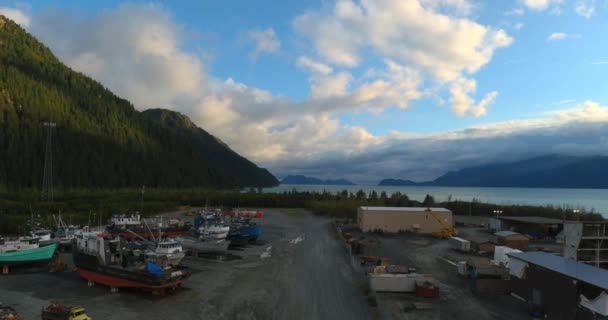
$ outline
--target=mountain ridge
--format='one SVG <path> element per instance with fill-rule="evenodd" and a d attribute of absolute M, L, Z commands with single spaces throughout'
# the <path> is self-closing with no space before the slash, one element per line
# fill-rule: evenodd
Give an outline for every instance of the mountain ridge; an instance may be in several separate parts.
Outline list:
<path fill-rule="evenodd" d="M 0 188 L 39 188 L 42 182 L 45 144 L 47 133 L 42 124 L 47 121 L 55 122 L 56 126 L 53 130 L 53 179 L 56 186 L 66 188 L 115 188 L 145 186 L 156 187 L 198 187 L 221 188 L 266 187 L 277 185 L 278 181 L 271 173 L 239 155 L 220 140 L 197 126 L 187 117 L 173 111 L 158 109 L 137 111 L 129 101 L 117 96 L 98 82 L 83 74 L 72 70 L 57 59 L 47 47 L 8 18 L 0 15 L 0 148 L 7 157 L 0 158 Z"/>
<path fill-rule="evenodd" d="M 601 189 L 608 188 L 608 156 L 595 155 L 591 156 L 575 156 L 552 154 L 517 161 L 487 164 L 450 171 L 434 180 L 425 182 L 413 182 L 409 180 L 391 179 L 382 180 L 379 185 L 400 185 L 398 184 L 390 184 L 391 180 L 396 181 L 408 181 L 414 183 L 408 185 L 419 186 L 442 186 L 465 187 L 507 187 L 530 188 L 580 188 Z"/>
<path fill-rule="evenodd" d="M 312 185 L 355 185 L 354 183 L 346 179 L 330 179 L 324 180 L 312 177 L 308 177 L 303 175 L 288 175 L 281 180 L 281 184 L 289 184 Z"/>

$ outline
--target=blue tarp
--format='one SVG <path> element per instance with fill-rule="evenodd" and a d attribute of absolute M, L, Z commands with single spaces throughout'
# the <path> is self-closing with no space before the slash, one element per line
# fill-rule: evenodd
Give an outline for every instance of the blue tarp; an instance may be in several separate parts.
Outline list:
<path fill-rule="evenodd" d="M 163 275 L 164 273 L 164 272 L 163 268 L 156 264 L 152 262 L 148 262 L 147 265 L 147 271 L 151 274 L 159 275 Z"/>

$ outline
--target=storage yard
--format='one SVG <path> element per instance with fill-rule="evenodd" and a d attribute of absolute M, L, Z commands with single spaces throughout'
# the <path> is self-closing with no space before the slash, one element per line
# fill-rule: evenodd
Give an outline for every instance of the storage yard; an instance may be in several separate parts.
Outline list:
<path fill-rule="evenodd" d="M 38 319 L 42 308 L 55 300 L 71 306 L 83 306 L 93 319 L 396 319 L 530 319 L 533 311 L 537 316 L 564 313 L 586 315 L 582 319 L 591 319 L 592 311 L 601 313 L 608 296 L 601 292 L 606 286 L 605 281 L 598 283 L 595 278 L 608 278 L 608 271 L 585 265 L 544 252 L 524 252 L 497 244 L 505 236 L 517 235 L 516 243 L 527 236 L 510 231 L 494 235 L 479 217 L 452 216 L 451 211 L 444 217 L 406 208 L 402 211 L 392 208 L 392 221 L 400 226 L 422 225 L 407 232 L 386 225 L 386 229 L 399 232 L 364 232 L 351 221 L 326 219 L 298 209 L 267 209 L 261 222 L 262 236 L 243 247 L 233 248 L 226 253 L 188 256 L 180 264 L 191 269 L 193 275 L 182 287 L 163 296 L 123 289 L 113 293 L 108 287 L 96 284 L 90 287 L 73 270 L 70 253 L 61 253 L 62 260 L 68 264 L 68 270 L 54 273 L 43 270 L 12 270 L 10 274 L 0 276 L 0 305 L 11 307 L 24 319 Z M 553 295 L 556 290 L 548 279 L 560 279 L 570 292 L 568 298 Z M 529 247 L 535 251 L 549 244 L 547 237 L 536 239 L 529 237 Z M 584 277 L 569 271 L 592 268 L 596 277 Z M 579 310 L 577 292 L 585 293 L 585 310 Z M 546 303 L 535 304 L 535 291 L 547 297 Z M 192 215 L 174 212 L 167 215 L 193 220 Z M 453 219 L 458 226 L 456 230 L 447 223 Z M 432 229 L 432 220 L 444 229 Z M 444 237 L 457 231 L 458 236 Z"/>
<path fill-rule="evenodd" d="M 212 256 L 201 258 L 186 257 L 182 263 L 192 269 L 194 274 L 182 288 L 163 297 L 157 297 L 138 292 L 122 291 L 111 293 L 108 287 L 97 285 L 91 287 L 74 272 L 49 273 L 45 271 L 16 272 L 0 277 L 0 301 L 16 309 L 24 319 L 39 319 L 41 309 L 51 301 L 58 301 L 71 305 L 83 305 L 92 319 L 273 319 L 369 319 L 374 317 L 357 277 L 353 273 L 347 256 L 331 228 L 329 219 L 317 217 L 306 213 L 290 214 L 281 213 L 277 210 L 265 210 L 261 240 L 240 250 L 230 250 L 227 256 Z"/>
<path fill-rule="evenodd" d="M 379 309 L 384 319 L 486 319 L 529 319 L 526 304 L 508 295 L 488 295 L 474 294 L 470 287 L 468 279 L 458 275 L 456 266 L 449 262 L 465 261 L 472 255 L 454 250 L 449 241 L 436 239 L 429 236 L 404 233 L 396 234 L 381 234 L 367 233 L 365 254 L 386 258 L 390 264 L 401 265 L 411 268 L 415 268 L 418 273 L 430 275 L 438 281 L 440 293 L 439 298 L 422 298 L 413 293 L 393 293 L 379 292 L 375 293 Z M 484 232 L 481 228 L 466 227 L 465 232 Z"/>

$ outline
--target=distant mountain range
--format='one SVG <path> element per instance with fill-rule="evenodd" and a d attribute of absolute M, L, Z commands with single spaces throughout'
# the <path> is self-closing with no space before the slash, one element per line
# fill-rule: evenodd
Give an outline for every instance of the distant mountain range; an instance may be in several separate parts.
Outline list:
<path fill-rule="evenodd" d="M 384 186 L 455 186 L 478 187 L 517 187 L 540 188 L 596 188 L 601 189 L 608 188 L 608 156 L 578 156 L 549 155 L 513 162 L 482 165 L 449 172 L 432 181 L 417 183 L 409 180 L 387 179 L 380 181 L 379 185 Z"/>
<path fill-rule="evenodd" d="M 281 184 L 289 184 L 312 185 L 355 185 L 354 183 L 345 179 L 327 180 L 323 180 L 316 178 L 312 177 L 308 177 L 301 175 L 288 175 L 282 179 Z"/>

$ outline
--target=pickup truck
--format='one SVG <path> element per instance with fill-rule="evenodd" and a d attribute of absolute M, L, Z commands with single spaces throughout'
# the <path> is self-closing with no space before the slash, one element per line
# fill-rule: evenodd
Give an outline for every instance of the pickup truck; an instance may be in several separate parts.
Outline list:
<path fill-rule="evenodd" d="M 52 303 L 42 310 L 42 320 L 93 320 L 85 313 L 85 309 L 82 307 L 77 307 L 65 306 L 61 304 L 56 303 Z"/>

